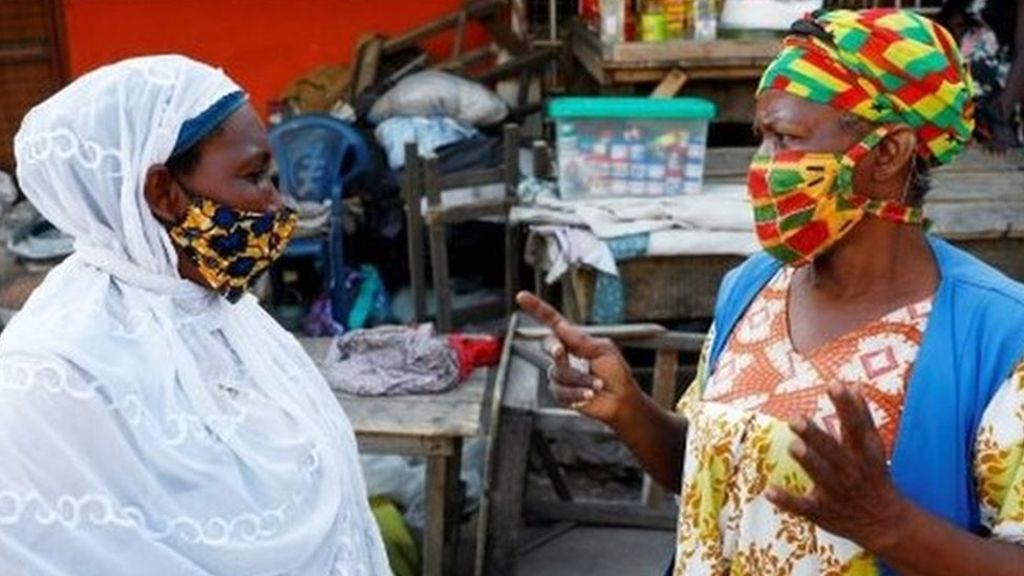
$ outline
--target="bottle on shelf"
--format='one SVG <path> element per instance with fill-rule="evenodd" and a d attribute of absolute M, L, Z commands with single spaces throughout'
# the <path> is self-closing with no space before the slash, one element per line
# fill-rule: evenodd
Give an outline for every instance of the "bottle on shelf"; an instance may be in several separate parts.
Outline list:
<path fill-rule="evenodd" d="M 692 0 L 692 6 L 693 38 L 700 41 L 713 40 L 717 38 L 717 13 L 715 0 Z"/>
<path fill-rule="evenodd" d="M 662 42 L 668 39 L 667 20 L 665 10 L 662 0 L 643 0 L 641 10 L 641 40 L 644 42 Z"/>
<path fill-rule="evenodd" d="M 626 4 L 624 0 L 600 0 L 601 40 L 605 43 L 613 43 L 620 42 L 624 40 Z"/>
<path fill-rule="evenodd" d="M 691 0 L 661 0 L 666 20 L 666 32 L 668 40 L 676 40 L 683 39 L 690 28 L 688 21 L 689 4 Z"/>

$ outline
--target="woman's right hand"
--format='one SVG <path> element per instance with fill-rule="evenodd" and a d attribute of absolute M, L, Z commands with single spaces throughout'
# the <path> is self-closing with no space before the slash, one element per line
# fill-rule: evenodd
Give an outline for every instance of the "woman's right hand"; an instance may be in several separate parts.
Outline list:
<path fill-rule="evenodd" d="M 617 429 L 626 415 L 635 412 L 643 398 L 643 393 L 635 382 L 630 369 L 617 347 L 611 340 L 592 337 L 568 321 L 550 305 L 528 291 L 517 294 L 517 303 L 524 311 L 551 329 L 553 336 L 545 342 L 545 349 L 554 362 L 548 374 L 550 388 L 556 399 L 564 405 L 569 406 L 588 416 Z M 589 371 L 582 371 L 572 367 L 569 358 L 570 354 L 589 363 Z"/>

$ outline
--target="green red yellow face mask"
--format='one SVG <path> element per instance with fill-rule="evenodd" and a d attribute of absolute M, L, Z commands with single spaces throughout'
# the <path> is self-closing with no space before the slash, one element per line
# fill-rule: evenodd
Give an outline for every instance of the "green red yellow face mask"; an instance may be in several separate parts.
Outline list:
<path fill-rule="evenodd" d="M 812 153 L 804 151 L 789 150 L 768 154 L 757 153 L 748 172 L 748 191 L 753 206 L 756 234 L 764 250 L 784 263 L 795 267 L 806 265 L 828 250 L 868 214 L 894 222 L 918 224 L 924 219 L 921 210 L 898 202 L 874 199 L 853 193 L 854 166 L 887 135 L 891 128 L 883 125 L 844 153 Z"/>

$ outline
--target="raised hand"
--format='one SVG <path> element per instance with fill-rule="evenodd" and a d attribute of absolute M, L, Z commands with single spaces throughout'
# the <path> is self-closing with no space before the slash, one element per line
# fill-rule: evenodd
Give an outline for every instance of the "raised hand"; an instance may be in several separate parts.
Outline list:
<path fill-rule="evenodd" d="M 545 349 L 555 362 L 548 375 L 552 394 L 562 403 L 615 428 L 626 413 L 642 400 L 643 394 L 633 378 L 630 368 L 613 342 L 607 339 L 592 337 L 568 321 L 552 306 L 530 293 L 522 292 L 517 295 L 517 302 L 524 311 L 551 329 L 553 336 L 545 342 Z M 570 365 L 569 354 L 586 362 L 590 365 L 582 369 Z"/>
<path fill-rule="evenodd" d="M 829 396 L 836 408 L 841 427 L 841 439 L 837 440 L 808 419 L 800 418 L 790 423 L 790 427 L 797 436 L 790 447 L 790 453 L 812 479 L 815 487 L 808 496 L 799 496 L 775 487 L 770 487 L 765 496 L 780 508 L 807 518 L 825 530 L 853 541 L 874 552 L 885 550 L 893 544 L 894 528 L 908 503 L 899 493 L 890 475 L 882 442 L 867 405 L 859 392 L 849 387 L 836 385 L 830 389 Z"/>

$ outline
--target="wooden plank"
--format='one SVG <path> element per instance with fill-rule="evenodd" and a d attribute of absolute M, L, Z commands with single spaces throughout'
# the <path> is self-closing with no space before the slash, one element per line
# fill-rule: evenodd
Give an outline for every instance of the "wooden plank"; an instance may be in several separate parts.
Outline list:
<path fill-rule="evenodd" d="M 503 400 L 503 407 L 510 409 L 532 412 L 538 406 L 538 389 L 543 383 L 543 374 L 529 362 L 516 355 L 511 361 L 509 379 Z M 541 355 L 539 342 L 529 342 L 525 345 L 534 347 Z"/>
<path fill-rule="evenodd" d="M 670 508 L 654 510 L 635 504 L 612 504 L 575 501 L 570 503 L 546 500 L 542 501 L 528 500 L 524 506 L 524 511 L 527 516 L 540 520 L 558 520 L 573 521 L 592 525 L 644 528 L 663 530 L 674 530 L 678 519 L 678 512 Z"/>
<path fill-rule="evenodd" d="M 603 72 L 608 84 L 652 84 L 660 82 L 670 70 L 681 65 L 680 63 L 665 63 L 640 68 L 608 65 L 604 65 Z M 763 73 L 763 68 L 756 66 L 735 66 L 731 67 L 697 68 L 686 67 L 688 78 L 690 82 L 705 81 L 744 81 L 755 86 L 757 81 Z M 750 90 L 751 99 L 755 90 Z"/>
<path fill-rule="evenodd" d="M 456 574 L 459 555 L 459 550 L 463 504 L 462 489 L 460 477 L 461 472 L 462 440 L 460 438 L 455 440 L 453 455 L 445 458 L 444 487 L 445 491 L 443 516 L 445 520 L 443 563 L 444 567 L 444 574 Z M 428 460 L 428 475 L 430 465 Z"/>
<path fill-rule="evenodd" d="M 673 98 L 680 92 L 688 80 L 687 74 L 678 68 L 673 68 L 662 80 L 651 94 L 652 98 L 668 99 Z"/>
<path fill-rule="evenodd" d="M 494 56 L 494 51 L 491 45 L 483 46 L 466 52 L 456 59 L 450 59 L 433 65 L 432 68 L 450 71 L 460 71 L 480 63 Z"/>
<path fill-rule="evenodd" d="M 488 31 L 495 41 L 505 50 L 514 56 L 520 56 L 529 52 L 529 45 L 522 39 L 514 33 L 506 22 L 503 14 L 497 13 L 479 19 L 483 25 Z"/>
<path fill-rule="evenodd" d="M 926 198 L 926 206 L 942 202 L 983 201 L 1010 201 L 1024 199 L 1021 192 L 1024 188 L 1024 172 L 952 172 L 950 173 L 937 173 L 932 180 L 932 190 Z"/>
<path fill-rule="evenodd" d="M 616 65 L 635 67 L 662 66 L 667 62 L 685 68 L 734 67 L 763 67 L 770 63 L 778 52 L 781 45 L 780 40 L 741 40 L 719 39 L 710 41 L 701 41 L 683 40 L 653 43 L 632 42 L 616 43 L 611 46 L 611 55 L 606 59 Z M 586 33 L 593 34 L 589 29 Z"/>
<path fill-rule="evenodd" d="M 676 258 L 648 258 L 620 262 L 620 274 L 627 286 L 625 320 L 666 320 L 682 318 L 712 318 L 718 288 L 725 274 L 745 259 L 739 256 L 703 256 Z"/>
<path fill-rule="evenodd" d="M 501 199 L 488 199 L 446 207 L 428 207 L 423 219 L 428 226 L 459 223 L 494 216 L 502 216 L 508 212 L 508 202 L 502 197 Z"/>
<path fill-rule="evenodd" d="M 377 82 L 381 59 L 385 41 L 382 36 L 375 35 L 362 41 L 357 49 L 356 68 L 353 77 L 351 99 L 353 100 Z"/>
<path fill-rule="evenodd" d="M 658 350 L 667 349 L 679 352 L 697 352 L 702 351 L 706 335 L 702 333 L 682 332 L 665 332 L 656 336 L 637 338 L 612 338 L 620 347 L 627 348 Z M 541 369 L 545 369 L 550 361 L 544 353 L 538 349 L 528 348 L 528 340 L 539 340 L 550 333 L 542 329 L 535 331 L 531 330 L 525 333 L 521 330 L 522 338 L 516 342 L 514 349 L 525 359 Z M 585 332 L 599 334 L 604 325 L 579 327 Z"/>
<path fill-rule="evenodd" d="M 574 410 L 562 408 L 536 408 L 534 412 L 534 424 L 535 428 L 545 433 L 562 436 L 579 435 L 586 435 L 604 437 L 614 437 L 615 435 L 611 428 L 600 422 L 586 417 Z"/>
<path fill-rule="evenodd" d="M 477 324 L 504 317 L 506 314 L 507 307 L 502 299 L 491 302 L 486 302 L 463 308 L 455 308 L 452 313 L 454 326 L 463 326 Z"/>
<path fill-rule="evenodd" d="M 977 239 L 1019 238 L 1024 236 L 1024 197 L 1020 201 L 964 203 L 944 203 L 940 202 L 926 203 L 925 214 L 933 223 L 932 231 L 945 238 L 962 240 Z"/>
<path fill-rule="evenodd" d="M 459 188 L 467 188 L 487 185 L 496 183 L 503 182 L 503 172 L 501 168 L 489 168 L 483 169 L 469 170 L 446 174 L 442 175 L 440 179 L 440 188 L 443 190 L 449 190 Z"/>
<path fill-rule="evenodd" d="M 551 148 L 544 140 L 539 141 L 535 141 L 532 146 L 532 153 L 534 172 L 534 177 L 540 179 L 549 179 L 553 177 L 553 161 Z"/>
<path fill-rule="evenodd" d="M 600 42 L 596 48 L 592 43 L 593 35 L 589 35 L 579 33 L 576 27 L 573 27 L 570 45 L 571 52 L 586 71 L 599 85 L 604 86 L 610 84 L 608 76 L 606 76 L 601 53 Z"/>
<path fill-rule="evenodd" d="M 357 433 L 385 435 L 400 433 L 404 435 L 429 437 L 472 437 L 480 432 L 481 405 L 485 389 L 483 371 L 478 371 L 480 375 L 474 374 L 469 380 L 450 392 L 430 395 L 409 395 L 382 397 L 362 397 L 340 394 L 336 395 Z"/>
<path fill-rule="evenodd" d="M 452 46 L 450 60 L 457 61 L 461 55 L 465 37 L 467 20 L 468 15 L 466 11 L 461 11 L 458 15 L 455 32 L 455 37 Z"/>
<path fill-rule="evenodd" d="M 458 24 L 461 10 L 434 20 L 407 32 L 386 42 L 384 49 L 384 54 L 392 54 L 415 45 L 424 40 Z M 478 20 L 499 13 L 503 9 L 505 4 L 503 0 L 479 0 L 468 4 L 465 8 L 470 19 Z"/>
<path fill-rule="evenodd" d="M 452 530 L 458 528 L 458 522 L 452 522 L 453 509 L 458 503 L 458 497 L 452 493 L 459 489 L 458 473 L 461 456 L 461 442 L 456 441 L 459 445 L 451 456 L 431 456 L 427 458 L 426 473 L 426 496 L 425 509 L 426 523 L 423 535 L 423 575 L 428 576 L 443 576 L 454 574 L 454 565 L 458 539 L 457 534 L 453 536 Z"/>
<path fill-rule="evenodd" d="M 0 64 L 21 63 L 39 61 L 49 61 L 51 58 L 51 49 L 49 45 L 44 43 L 36 44 L 0 45 Z"/>
<path fill-rule="evenodd" d="M 577 50 L 598 54 L 606 65 L 633 68 L 659 68 L 674 64 L 682 68 L 737 67 L 764 68 L 774 58 L 781 46 L 781 41 L 776 39 L 750 40 L 722 39 L 707 41 L 680 40 L 654 43 L 632 42 L 622 42 L 611 44 L 602 43 L 594 32 L 578 22 L 573 22 L 572 27 L 573 40 Z"/>
<path fill-rule="evenodd" d="M 488 84 L 517 75 L 524 71 L 530 71 L 542 68 L 546 66 L 557 57 L 558 51 L 550 48 L 534 50 L 510 60 L 485 72 L 475 76 L 475 80 L 481 83 Z"/>
<path fill-rule="evenodd" d="M 518 314 L 512 314 L 508 322 L 489 410 L 489 428 L 486 441 L 482 492 L 477 523 L 477 547 L 475 553 L 475 573 L 483 574 L 487 562 L 486 555 L 487 551 L 486 544 L 490 526 L 490 515 L 494 494 L 492 490 L 496 482 L 495 473 L 499 456 L 499 436 L 501 429 L 502 406 L 504 399 L 504 393 L 508 383 L 512 358 L 512 348 L 515 332 L 519 319 Z"/>
<path fill-rule="evenodd" d="M 647 44 L 641 43 L 625 43 L 616 45 L 610 58 L 606 60 L 606 66 L 621 68 L 663 68 L 667 66 L 675 66 L 686 69 L 733 68 L 763 68 L 769 64 L 778 52 L 779 44 L 775 42 L 724 40 L 698 42 L 682 41 Z"/>
<path fill-rule="evenodd" d="M 515 341 L 512 346 L 512 350 L 516 355 L 532 365 L 544 374 L 553 363 L 553 361 L 548 354 L 539 347 L 523 341 Z"/>
<path fill-rule="evenodd" d="M 505 193 L 505 203 L 503 213 L 505 224 L 504 237 L 505 299 L 506 313 L 511 314 L 515 308 L 515 296 L 520 286 L 520 261 L 522 257 L 522 241 L 519 226 L 509 220 L 509 211 L 517 198 L 520 175 L 519 158 L 519 127 L 510 123 L 503 128 L 503 161 Z"/>
<path fill-rule="evenodd" d="M 583 326 L 579 327 L 583 332 L 591 336 L 601 338 L 609 338 L 617 341 L 630 340 L 642 340 L 666 334 L 668 330 L 661 324 L 645 323 L 637 324 L 609 325 Z M 527 339 L 540 340 L 552 334 L 551 330 L 545 326 L 536 325 L 520 327 L 517 332 L 518 337 Z"/>
<path fill-rule="evenodd" d="M 424 437 L 412 436 L 401 433 L 388 433 L 360 432 L 356 431 L 356 437 L 360 453 L 414 456 L 444 456 L 451 455 L 453 451 L 451 437 Z"/>
<path fill-rule="evenodd" d="M 435 297 L 437 304 L 437 326 L 439 331 L 443 333 L 450 333 L 453 329 L 452 306 L 452 297 L 449 270 L 445 227 L 443 223 L 437 222 L 428 225 L 428 231 Z M 439 162 L 436 157 L 432 156 L 426 159 L 424 165 L 424 173 L 422 178 L 428 202 L 431 209 L 438 209 L 442 206 Z"/>
<path fill-rule="evenodd" d="M 662 349 L 656 353 L 652 391 L 651 396 L 656 405 L 672 413 L 675 397 L 679 363 L 679 352 L 671 349 Z M 656 509 L 661 507 L 665 501 L 666 491 L 651 476 L 645 473 L 642 486 L 641 501 L 649 508 Z"/>
<path fill-rule="evenodd" d="M 406 156 L 406 165 L 403 182 L 403 191 L 406 213 L 408 254 L 410 273 L 410 280 L 414 306 L 414 320 L 418 323 L 426 322 L 427 312 L 426 296 L 425 257 L 423 242 L 423 227 L 421 209 L 422 166 L 416 143 L 408 143 L 405 148 Z"/>
<path fill-rule="evenodd" d="M 522 511 L 526 485 L 530 439 L 532 427 L 532 412 L 506 407 L 502 409 L 496 452 L 499 456 L 495 462 L 494 482 L 491 487 L 492 501 L 491 521 L 486 536 L 477 546 L 483 546 L 483 563 L 477 566 L 476 576 L 510 576 L 515 574 L 519 537 L 522 527 Z M 514 378 L 509 384 L 515 383 Z"/>
<path fill-rule="evenodd" d="M 570 502 L 574 500 L 572 493 L 558 464 L 556 457 L 552 451 L 547 439 L 536 427 L 532 432 L 531 437 L 531 444 L 539 458 L 547 476 L 551 483 L 556 495 L 561 501 Z"/>

